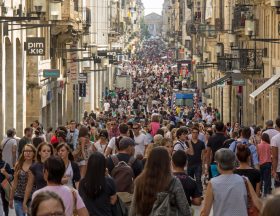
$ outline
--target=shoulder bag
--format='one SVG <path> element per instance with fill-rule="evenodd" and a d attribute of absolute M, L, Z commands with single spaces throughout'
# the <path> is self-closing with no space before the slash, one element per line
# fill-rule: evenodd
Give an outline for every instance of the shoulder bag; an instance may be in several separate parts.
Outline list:
<path fill-rule="evenodd" d="M 5 197 L 6 201 L 8 201 L 9 203 L 10 198 L 11 184 L 7 178 L 6 178 L 1 182 L 1 186 L 5 193 Z M 6 168 L 6 164 L 8 163 L 5 163 L 3 167 L 4 170 Z"/>
<path fill-rule="evenodd" d="M 259 216 L 260 213 L 258 209 L 254 206 L 252 198 L 250 194 L 249 188 L 248 185 L 247 179 L 243 177 L 244 182 L 246 187 L 247 195 L 247 208 L 248 216 Z"/>

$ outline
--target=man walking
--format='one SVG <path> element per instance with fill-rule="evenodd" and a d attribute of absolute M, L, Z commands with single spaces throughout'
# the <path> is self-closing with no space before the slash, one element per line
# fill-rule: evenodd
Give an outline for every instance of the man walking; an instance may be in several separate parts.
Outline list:
<path fill-rule="evenodd" d="M 16 158 L 17 142 L 14 138 L 15 132 L 14 134 L 14 129 L 8 129 L 7 132 L 7 137 L 3 139 L 1 144 L 2 152 L 2 157 L 3 161 L 4 161 L 10 165 L 10 167 L 14 167 L 15 161 L 16 163 Z"/>
<path fill-rule="evenodd" d="M 27 127 L 26 129 L 25 127 L 24 133 L 24 137 L 23 137 L 19 140 L 18 147 L 18 156 L 20 156 L 25 145 L 31 143 L 33 133 L 33 129 L 31 127 Z"/>
<path fill-rule="evenodd" d="M 195 127 L 193 127 L 192 130 L 192 137 L 190 141 L 187 143 L 190 143 L 193 148 L 193 150 L 194 154 L 188 156 L 188 175 L 193 178 L 195 177 L 196 183 L 197 184 L 200 195 L 201 197 L 202 195 L 203 189 L 201 180 L 202 172 L 202 165 L 204 160 L 205 154 L 205 145 L 202 141 L 198 139 L 199 132 L 199 128 Z"/>

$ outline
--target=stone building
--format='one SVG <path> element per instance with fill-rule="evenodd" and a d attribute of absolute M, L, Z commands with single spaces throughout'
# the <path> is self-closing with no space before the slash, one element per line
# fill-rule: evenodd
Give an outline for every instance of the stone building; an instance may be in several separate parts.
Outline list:
<path fill-rule="evenodd" d="M 7 0 L 1 4 L 0 17 L 0 69 L 1 73 L 0 80 L 0 139 L 5 133 L 8 128 L 16 127 L 18 136 L 22 136 L 24 128 L 29 125 L 35 120 L 39 120 L 45 128 L 63 125 L 68 121 L 73 119 L 79 122 L 82 118 L 84 111 L 96 110 L 102 107 L 100 101 L 106 87 L 113 88 L 114 72 L 114 64 L 116 64 L 116 55 L 122 53 L 133 32 L 139 30 L 140 22 L 136 20 L 143 11 L 143 5 L 140 0 L 134 1 L 106 0 L 89 1 L 83 0 L 65 0 L 61 1 L 33 0 L 22 1 L 14 0 Z"/>
<path fill-rule="evenodd" d="M 151 36 L 160 36 L 162 31 L 162 16 L 157 14 L 158 13 L 153 13 L 146 15 L 144 18 L 144 23 L 148 26 L 148 30 Z"/>
<path fill-rule="evenodd" d="M 248 0 L 223 1 L 217 0 L 189 0 L 187 3 L 192 12 L 192 19 L 187 26 L 187 32 L 192 38 L 193 59 L 197 59 L 194 66 L 197 79 L 201 81 L 200 89 L 203 93 L 203 102 L 210 103 L 221 111 L 224 122 L 239 122 L 244 125 L 257 124 L 263 125 L 265 120 L 270 119 L 274 119 L 280 114 L 279 97 L 279 89 L 277 85 L 280 75 L 278 75 L 280 62 L 279 47 L 279 25 L 280 19 L 279 10 L 279 6 L 276 1 Z"/>

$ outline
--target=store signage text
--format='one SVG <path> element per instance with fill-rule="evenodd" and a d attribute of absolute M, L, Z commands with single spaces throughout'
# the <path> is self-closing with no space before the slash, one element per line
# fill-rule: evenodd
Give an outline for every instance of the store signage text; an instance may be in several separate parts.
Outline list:
<path fill-rule="evenodd" d="M 43 56 L 45 55 L 45 51 L 46 47 L 45 38 L 43 37 L 27 37 L 26 39 L 25 48 L 27 56 Z"/>

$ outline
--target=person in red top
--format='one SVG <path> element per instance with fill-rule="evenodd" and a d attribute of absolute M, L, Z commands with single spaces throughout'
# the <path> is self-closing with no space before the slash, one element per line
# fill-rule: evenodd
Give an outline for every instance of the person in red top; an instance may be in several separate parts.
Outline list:
<path fill-rule="evenodd" d="M 271 168 L 272 164 L 271 155 L 270 142 L 269 135 L 265 133 L 263 133 L 261 137 L 261 141 L 260 144 L 257 145 L 257 150 L 259 157 L 260 168 L 261 176 L 261 184 L 265 185 L 264 186 L 264 196 L 271 193 Z"/>

